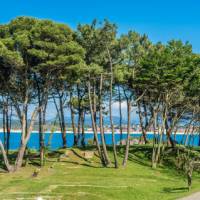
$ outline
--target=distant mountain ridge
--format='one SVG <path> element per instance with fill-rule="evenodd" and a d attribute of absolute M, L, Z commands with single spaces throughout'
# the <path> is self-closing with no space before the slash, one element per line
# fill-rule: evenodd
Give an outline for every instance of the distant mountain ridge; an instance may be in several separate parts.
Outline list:
<path fill-rule="evenodd" d="M 92 126 L 91 117 L 90 115 L 86 115 L 85 118 L 85 126 L 89 126 L 90 127 Z M 12 128 L 20 128 L 20 121 L 17 119 L 13 119 L 12 122 Z M 110 125 L 110 121 L 109 116 L 105 116 L 107 117 L 104 117 L 104 126 L 108 126 Z M 113 116 L 113 122 L 115 125 L 119 125 L 120 118 L 117 116 Z M 65 116 L 65 121 L 68 126 L 71 125 L 71 116 Z M 46 120 L 46 124 L 49 125 L 54 123 L 55 122 L 55 118 L 51 118 L 51 119 Z M 137 118 L 133 118 L 131 121 L 131 124 L 139 124 L 139 120 Z M 125 125 L 127 124 L 127 120 L 124 118 L 122 118 L 122 124 Z M 3 121 L 1 117 L 0 120 L 0 127 L 3 127 Z M 78 123 L 78 117 L 76 114 L 75 118 L 75 122 Z M 36 128 L 38 125 L 38 121 L 36 121 L 35 126 Z M 57 121 L 56 125 L 59 126 L 58 122 L 58 118 Z M 98 117 L 97 119 L 97 124 L 98 122 Z"/>

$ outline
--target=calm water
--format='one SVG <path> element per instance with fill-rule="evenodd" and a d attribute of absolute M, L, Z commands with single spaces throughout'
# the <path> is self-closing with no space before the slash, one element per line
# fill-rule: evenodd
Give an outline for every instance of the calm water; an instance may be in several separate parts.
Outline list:
<path fill-rule="evenodd" d="M 11 133 L 10 138 L 10 148 L 11 150 L 15 150 L 19 148 L 21 135 L 20 133 Z M 51 149 L 54 150 L 59 148 L 62 147 L 62 138 L 60 133 L 55 133 L 52 135 L 51 144 Z M 28 143 L 28 147 L 32 149 L 38 149 L 39 147 L 39 134 L 37 133 L 33 133 L 32 132 L 31 137 Z M 67 133 L 66 136 L 67 142 L 67 146 L 69 147 L 73 146 L 74 137 L 73 133 Z M 194 136 L 189 136 L 189 138 L 190 144 L 194 143 L 194 147 L 198 145 L 199 137 L 198 135 Z M 112 144 L 112 135 L 110 134 L 105 134 L 105 138 L 106 142 L 108 145 Z M 85 135 L 85 141 L 86 145 L 88 141 L 89 140 L 93 139 L 93 135 L 92 133 L 88 133 L 86 134 Z M 50 133 L 46 133 L 44 135 L 45 143 L 47 146 L 49 139 Z M 176 135 L 176 140 L 179 144 L 180 143 L 183 137 L 183 135 Z M 116 144 L 120 139 L 120 134 L 115 134 L 115 138 Z M 138 138 L 142 135 L 140 134 L 131 134 L 131 137 L 136 138 Z M 153 137 L 153 134 L 147 134 L 147 138 L 150 139 L 154 138 Z M 0 132 L 0 138 L 2 141 L 3 143 L 3 134 L 4 133 Z M 123 139 L 126 139 L 126 134 L 123 134 Z M 100 141 L 100 133 L 98 136 Z"/>

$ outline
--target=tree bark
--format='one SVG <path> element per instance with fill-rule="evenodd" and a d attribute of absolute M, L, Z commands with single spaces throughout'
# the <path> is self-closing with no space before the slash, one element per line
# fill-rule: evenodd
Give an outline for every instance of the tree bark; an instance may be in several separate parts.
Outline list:
<path fill-rule="evenodd" d="M 81 121 L 82 107 L 81 108 L 82 98 L 80 92 L 80 88 L 78 87 L 80 87 L 78 83 L 77 85 L 77 92 L 78 96 L 77 94 L 78 98 L 78 137 L 75 145 L 79 145 L 78 144 L 80 140 L 81 126 Z"/>
<path fill-rule="evenodd" d="M 128 118 L 127 131 L 127 136 L 126 145 L 125 156 L 123 162 L 123 166 L 125 167 L 127 163 L 129 151 L 130 141 L 130 134 L 131 118 L 131 101 L 127 99 L 127 114 Z"/>
<path fill-rule="evenodd" d="M 12 120 L 12 105 L 10 105 L 10 115 L 8 112 L 7 121 L 7 155 L 9 153 L 10 145 L 10 136 L 11 132 Z"/>
<path fill-rule="evenodd" d="M 102 165 L 105 166 L 105 161 L 102 154 L 100 145 L 99 144 L 97 131 L 96 127 L 96 123 L 95 122 L 93 109 L 91 95 L 91 89 L 90 80 L 88 83 L 88 92 L 89 100 L 90 108 L 91 118 L 92 124 L 94 135 L 95 140 L 98 152 Z"/>
<path fill-rule="evenodd" d="M 97 122 L 97 118 L 96 109 L 97 111 L 96 104 L 96 87 L 94 83 L 93 90 L 93 107 L 94 119 L 95 125 Z M 93 144 L 97 143 L 96 142 L 96 140 L 94 135 Z M 95 127 L 97 128 L 96 125 Z"/>
<path fill-rule="evenodd" d="M 71 122 L 73 131 L 74 139 L 74 146 L 77 142 L 77 135 L 75 121 L 75 116 L 73 115 L 75 115 L 72 103 L 72 90 L 70 90 L 70 104 L 71 118 Z"/>
<path fill-rule="evenodd" d="M 115 168 L 118 168 L 117 153 L 115 141 L 115 137 L 114 128 L 112 116 L 112 97 L 113 81 L 113 65 L 112 60 L 109 49 L 108 48 L 107 46 L 107 50 L 110 66 L 110 71 L 111 75 L 110 80 L 110 91 L 109 106 L 110 118 L 110 122 L 112 134 L 112 140 L 113 150 L 114 160 Z"/>
<path fill-rule="evenodd" d="M 111 163 L 110 159 L 109 158 L 106 146 L 104 135 L 103 121 L 102 108 L 102 94 L 103 80 L 103 76 L 101 73 L 100 80 L 100 84 L 99 99 L 99 116 L 100 128 L 101 140 L 104 156 L 105 160 L 105 164 L 108 165 L 112 164 Z"/>
<path fill-rule="evenodd" d="M 147 132 L 143 124 L 143 118 L 141 108 L 140 102 L 138 100 L 137 104 L 139 116 L 141 131 L 142 129 L 142 134 L 145 144 L 149 143 L 148 142 L 146 136 L 146 132 Z"/>
<path fill-rule="evenodd" d="M 153 111 L 153 125 L 154 133 L 153 140 L 152 155 L 152 168 L 156 168 L 155 158 L 156 154 L 156 140 L 157 142 L 156 137 L 156 129 L 157 125 L 156 127 L 157 122 L 156 124 L 156 118 L 157 118 L 155 114 L 155 111 Z"/>
<path fill-rule="evenodd" d="M 4 147 L 5 149 L 7 145 L 6 144 L 7 139 L 6 128 L 6 116 L 5 107 L 5 103 L 3 99 L 3 128 L 4 142 Z"/>
<path fill-rule="evenodd" d="M 23 160 L 24 155 L 27 144 L 30 138 L 34 123 L 35 123 L 35 118 L 36 118 L 40 108 L 36 107 L 33 113 L 32 114 L 30 124 L 26 135 L 26 125 L 25 125 L 27 120 L 25 116 L 26 116 L 25 112 L 22 113 L 22 128 L 23 126 L 22 130 L 22 134 L 21 145 L 19 149 L 17 157 L 15 162 L 14 171 L 16 171 L 22 166 Z M 26 106 L 27 105 L 23 106 L 26 107 Z"/>
<path fill-rule="evenodd" d="M 119 113 L 120 121 L 119 119 L 120 133 L 120 145 L 122 145 L 123 134 L 122 131 L 122 104 L 121 106 L 122 102 L 121 97 L 120 87 L 118 84 L 118 91 L 119 105 Z"/>
<path fill-rule="evenodd" d="M 67 145 L 65 144 L 67 143 L 66 140 L 66 129 L 64 115 L 64 109 L 63 107 L 64 103 L 62 97 L 63 99 L 63 92 L 61 95 L 59 92 L 58 90 L 58 96 L 59 100 L 58 104 L 59 104 L 58 106 L 54 95 L 53 96 L 54 103 L 56 108 L 56 110 L 58 114 L 59 123 L 60 127 L 62 140 L 63 144 L 63 148 L 66 148 Z"/>
<path fill-rule="evenodd" d="M 75 145 L 77 146 L 80 140 L 81 124 L 81 117 L 82 111 L 83 110 L 79 109 L 78 114 L 78 129 L 77 127 L 78 134 Z"/>
<path fill-rule="evenodd" d="M 40 156 L 40 166 L 43 166 L 44 164 L 44 150 L 45 148 L 44 145 L 45 147 L 44 142 L 44 138 L 43 127 L 42 129 L 43 125 L 42 113 L 42 109 L 40 109 L 39 109 L 38 113 L 39 129 L 39 140 Z M 38 99 L 39 107 L 41 108 L 42 106 L 42 99 L 41 92 L 39 84 L 37 84 L 38 88 Z"/>
<path fill-rule="evenodd" d="M 63 105 L 64 107 L 63 96 L 64 95 L 62 92 L 61 96 L 59 93 L 59 98 L 60 112 L 61 126 L 61 131 L 63 144 L 63 148 L 66 148 L 67 147 L 66 132 L 66 128 L 64 114 L 64 109 Z"/>
<path fill-rule="evenodd" d="M 85 130 L 84 125 L 85 119 L 85 115 L 84 111 L 82 111 L 81 116 L 81 123 L 82 131 L 81 144 L 84 148 L 85 146 Z"/>
<path fill-rule="evenodd" d="M 12 172 L 13 170 L 13 166 L 10 165 L 6 152 L 4 148 L 4 146 L 1 140 L 0 141 L 0 150 L 1 150 L 5 165 L 8 172 Z"/>

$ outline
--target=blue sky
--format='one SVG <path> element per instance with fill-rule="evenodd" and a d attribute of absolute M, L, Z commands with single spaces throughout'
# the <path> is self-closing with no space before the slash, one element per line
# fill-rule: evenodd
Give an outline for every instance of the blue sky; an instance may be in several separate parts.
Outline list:
<path fill-rule="evenodd" d="M 200 1 L 196 0 L 120 0 L 70 0 L 2 0 L 1 2 L 0 23 L 5 23 L 17 16 L 32 16 L 40 18 L 51 19 L 60 22 L 65 22 L 73 28 L 75 28 L 78 23 L 90 23 L 95 18 L 102 20 L 106 18 L 113 22 L 117 23 L 119 29 L 119 33 L 123 33 L 131 29 L 142 33 L 146 33 L 153 42 L 161 41 L 165 42 L 171 39 L 181 39 L 184 41 L 188 41 L 193 45 L 194 51 L 200 53 L 200 11 L 199 13 L 200 5 Z"/>

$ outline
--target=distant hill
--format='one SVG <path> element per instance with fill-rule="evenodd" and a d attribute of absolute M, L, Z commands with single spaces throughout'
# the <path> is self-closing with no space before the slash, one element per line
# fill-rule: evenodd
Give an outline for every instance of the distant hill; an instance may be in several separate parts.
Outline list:
<path fill-rule="evenodd" d="M 20 127 L 20 123 L 18 119 L 13 119 L 12 122 L 12 128 L 19 129 Z M 92 125 L 91 121 L 91 117 L 90 115 L 86 115 L 85 118 L 85 126 L 91 127 Z M 104 117 L 104 124 L 105 126 L 109 126 L 110 124 L 109 116 L 105 116 L 107 117 Z M 67 125 L 70 126 L 71 126 L 71 116 L 65 116 L 65 120 Z M 113 122 L 115 125 L 119 125 L 119 117 L 117 116 L 113 116 Z M 46 120 L 46 125 L 48 126 L 54 123 L 55 122 L 55 118 L 50 119 Z M 131 124 L 139 124 L 139 120 L 135 118 L 131 120 Z M 38 127 L 38 121 L 36 121 L 34 128 L 35 129 L 39 128 Z M 3 127 L 2 118 L 0 118 L 0 127 Z M 125 119 L 123 119 L 122 122 L 122 124 L 127 124 L 127 120 Z M 76 114 L 75 118 L 76 124 L 78 121 L 78 117 Z M 57 126 L 59 127 L 59 125 L 57 122 L 56 125 Z M 98 123 L 98 119 L 97 117 L 97 121 Z"/>
<path fill-rule="evenodd" d="M 85 118 L 85 125 L 88 126 L 92 126 L 91 117 L 90 115 L 86 115 Z M 110 121 L 109 116 L 105 116 L 107 117 L 104 117 L 104 124 L 105 126 L 110 125 Z M 113 122 L 115 125 L 119 125 L 119 120 L 121 119 L 117 116 L 113 116 Z M 65 116 L 65 120 L 67 124 L 71 124 L 71 116 Z M 132 119 L 131 122 L 131 124 L 139 124 L 139 120 L 137 119 Z M 127 120 L 126 119 L 122 119 L 122 124 L 127 124 Z M 56 118 L 52 119 L 49 120 L 47 121 L 51 123 L 55 121 L 55 119 Z M 75 116 L 75 120 L 77 124 L 78 121 L 78 116 Z M 97 120 L 98 122 L 98 117 Z"/>

